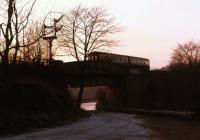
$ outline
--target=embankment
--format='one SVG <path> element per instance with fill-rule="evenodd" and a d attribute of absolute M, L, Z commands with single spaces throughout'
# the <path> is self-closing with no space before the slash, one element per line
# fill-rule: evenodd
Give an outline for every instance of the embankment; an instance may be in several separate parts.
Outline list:
<path fill-rule="evenodd" d="M 12 134 L 19 133 L 36 128 L 54 126 L 62 123 L 68 121 L 78 118 L 81 115 L 79 111 L 73 107 L 73 103 L 71 100 L 67 90 L 64 85 L 53 82 L 46 81 L 45 79 L 41 79 L 37 78 L 37 80 L 31 77 L 22 78 L 14 81 L 11 80 L 6 82 L 0 82 L 0 136 L 4 136 L 8 134 Z"/>

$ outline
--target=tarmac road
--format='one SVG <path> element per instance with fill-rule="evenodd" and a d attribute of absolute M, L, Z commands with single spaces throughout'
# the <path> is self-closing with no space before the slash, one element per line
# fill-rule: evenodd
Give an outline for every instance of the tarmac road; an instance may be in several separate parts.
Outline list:
<path fill-rule="evenodd" d="M 82 119 L 74 123 L 68 125 L 55 128 L 47 128 L 40 131 L 13 137 L 5 138 L 0 139 L 1 140 L 149 140 L 149 138 L 151 134 L 150 129 L 146 128 L 142 125 L 143 121 L 135 115 L 131 115 L 119 113 L 111 113 L 102 112 L 98 113 L 94 113 L 91 117 Z"/>
<path fill-rule="evenodd" d="M 34 132 L 13 137 L 5 138 L 0 139 L 1 140 L 200 140 L 200 123 L 192 122 L 188 122 L 171 118 L 166 117 L 152 116 L 142 116 L 129 114 L 117 113 L 100 112 L 93 114 L 88 118 L 81 119 L 71 124 L 54 128 L 47 128 L 37 131 L 39 132 Z"/>

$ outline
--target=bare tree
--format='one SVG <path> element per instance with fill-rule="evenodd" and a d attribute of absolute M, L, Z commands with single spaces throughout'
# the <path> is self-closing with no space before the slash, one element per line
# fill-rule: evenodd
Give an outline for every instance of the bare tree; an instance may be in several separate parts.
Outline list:
<path fill-rule="evenodd" d="M 4 45 L 5 43 L 3 42 L 5 41 L 0 38 L 0 63 L 2 63 L 2 55 L 3 57 L 2 50 L 4 49 Z"/>
<path fill-rule="evenodd" d="M 0 24 L 0 28 L 4 38 L 5 46 L 1 51 L 2 57 L 2 63 L 7 64 L 9 63 L 9 53 L 11 49 L 15 49 L 15 51 L 13 54 L 13 61 L 16 62 L 17 53 L 18 53 L 20 46 L 20 44 L 19 37 L 21 33 L 27 26 L 29 22 L 29 18 L 32 12 L 34 4 L 35 4 L 36 0 L 29 0 L 25 1 L 19 0 L 1 0 L 2 7 L 4 7 L 0 9 L 5 13 L 1 15 L 1 19 L 2 18 L 5 20 L 1 23 Z"/>
<path fill-rule="evenodd" d="M 2 57 L 2 61 L 5 65 L 6 64 L 8 63 L 8 59 L 9 51 L 11 45 L 14 38 L 14 34 L 12 28 L 12 19 L 14 11 L 13 6 L 13 5 L 15 2 L 15 0 L 7 0 L 9 1 L 4 0 L 6 1 L 1 1 L 1 10 L 3 10 L 5 14 L 5 16 L 1 18 L 4 18 L 5 20 L 5 22 L 1 23 L 0 24 L 1 31 L 5 40 L 5 44 L 3 49 L 1 53 Z"/>
<path fill-rule="evenodd" d="M 118 27 L 114 22 L 114 18 L 108 14 L 107 13 L 103 8 L 97 7 L 88 8 L 80 6 L 79 6 L 66 13 L 63 20 L 63 24 L 64 26 L 62 32 L 63 37 L 61 42 L 64 43 L 61 45 L 64 45 L 67 49 L 71 56 L 72 56 L 78 61 L 83 61 L 79 64 L 81 64 L 81 68 L 80 89 L 78 102 L 77 103 L 79 107 L 80 105 L 83 92 L 84 84 L 85 63 L 87 60 L 89 54 L 94 51 L 106 48 L 107 47 L 112 47 L 116 45 L 116 40 L 112 39 L 111 35 L 121 31 L 122 28 Z"/>
<path fill-rule="evenodd" d="M 43 31 L 46 26 L 45 25 L 45 21 L 47 17 L 42 21 L 40 26 L 39 28 L 38 24 L 36 29 L 35 27 L 36 25 L 32 25 L 35 24 L 31 19 L 31 16 L 36 0 L 1 0 L 3 4 L 4 2 L 4 7 L 7 6 L 8 8 L 3 9 L 4 12 L 3 17 L 7 23 L 3 22 L 0 24 L 1 30 L 3 34 L 5 42 L 5 47 L 1 47 L 0 51 L 1 51 L 0 55 L 2 59 L 2 62 L 7 64 L 11 61 L 13 62 L 11 63 L 16 63 L 17 59 L 22 58 L 22 50 L 28 54 L 33 55 L 31 56 L 32 62 L 33 58 L 35 59 L 41 59 L 39 55 L 38 54 L 42 52 L 41 51 L 39 46 L 41 45 L 42 39 L 44 36 Z M 59 27 L 54 29 L 50 31 L 45 32 L 46 35 L 50 34 L 53 32 L 57 32 L 60 28 Z M 54 20 L 56 24 L 59 20 L 54 19 Z M 43 45 L 45 44 L 47 48 L 48 46 L 43 41 Z M 38 46 L 36 50 L 36 45 L 34 45 L 34 43 L 35 44 L 39 45 Z M 36 57 L 36 53 L 37 51 L 37 58 L 34 57 Z M 26 37 L 25 34 L 29 34 Z M 52 57 L 52 53 L 50 53 L 51 55 L 51 59 Z M 32 38 L 29 37 L 32 36 Z M 21 57 L 18 56 L 21 55 Z"/>
<path fill-rule="evenodd" d="M 174 51 L 171 58 L 170 67 L 172 69 L 180 69 L 189 70 L 191 71 L 196 70 L 200 63 L 200 44 L 192 41 L 182 44 L 178 44 L 178 46 Z"/>
<path fill-rule="evenodd" d="M 42 39 L 42 35 L 41 31 L 43 27 L 43 23 L 41 22 L 34 22 L 36 23 L 32 23 L 23 33 L 23 35 L 20 41 L 20 45 L 21 43 L 22 45 L 19 50 L 18 58 L 24 62 L 27 63 L 31 63 L 36 62 L 39 64 L 43 63 L 48 58 L 47 51 L 48 53 L 47 47 L 48 45 L 46 41 Z"/>
<path fill-rule="evenodd" d="M 12 20 L 14 28 L 15 34 L 15 51 L 13 57 L 13 63 L 16 63 L 17 57 L 18 52 L 20 48 L 22 45 L 20 43 L 20 33 L 22 37 L 23 32 L 27 26 L 29 22 L 30 16 L 31 14 L 36 1 L 37 0 L 30 0 L 28 1 L 27 1 L 24 5 L 19 7 L 16 2 L 17 2 L 16 0 L 13 6 L 14 12 L 13 20 Z M 27 7 L 29 8 L 25 8 L 26 6 L 27 5 L 28 5 Z M 20 8 L 21 7 L 23 8 Z"/>

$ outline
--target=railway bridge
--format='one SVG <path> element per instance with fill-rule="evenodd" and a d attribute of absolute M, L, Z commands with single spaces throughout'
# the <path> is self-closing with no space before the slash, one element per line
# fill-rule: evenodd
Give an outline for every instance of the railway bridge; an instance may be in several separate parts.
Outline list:
<path fill-rule="evenodd" d="M 46 65 L 22 64 L 16 65 L 12 65 L 12 64 L 8 66 L 8 75 L 11 77 L 21 78 L 21 76 L 30 75 L 38 77 L 42 77 L 49 78 L 49 80 L 54 80 L 58 84 L 64 84 L 70 89 L 78 89 L 75 91 L 79 91 L 80 84 L 83 77 L 84 79 L 84 87 L 85 87 L 84 91 L 87 92 L 85 99 L 88 103 L 89 100 L 96 100 L 93 93 L 97 93 L 101 91 L 102 95 L 109 92 L 109 95 L 117 96 L 118 91 L 123 91 L 123 96 L 130 93 L 136 96 L 139 94 L 138 89 L 140 87 L 139 82 L 142 74 L 149 70 L 149 60 L 144 58 L 135 57 L 106 53 L 94 52 L 89 55 L 87 62 L 71 62 L 65 63 L 55 62 L 50 65 L 44 66 Z M 132 85 L 135 87 L 131 89 Z M 130 98 L 128 96 L 123 98 Z"/>
<path fill-rule="evenodd" d="M 91 90 L 95 90 L 94 87 L 98 87 L 96 94 L 99 92 L 103 93 L 110 93 L 116 98 L 119 92 L 122 103 L 125 107 L 142 108 L 160 109 L 175 110 L 199 110 L 200 106 L 200 98 L 199 94 L 200 88 L 200 77 L 199 73 L 167 71 L 149 71 L 149 59 L 128 56 L 105 53 L 95 52 L 90 54 L 87 62 L 52 63 L 50 66 L 29 64 L 8 65 L 6 73 L 8 75 L 7 79 L 16 79 L 20 78 L 25 79 L 27 78 L 32 80 L 33 77 L 39 77 L 55 81 L 54 83 L 68 86 L 68 88 L 79 89 L 82 74 L 83 66 L 84 68 L 84 87 L 88 88 L 83 90 L 88 93 L 83 95 L 89 95 Z M 1 64 L 0 67 L 0 79 L 4 77 L 4 72 Z M 97 98 L 90 98 L 92 96 L 88 96 L 89 98 L 84 98 L 86 102 L 90 99 L 94 100 Z M 113 101 L 109 101 L 105 103 L 110 103 Z M 94 95 L 92 91 L 90 95 Z"/>
<path fill-rule="evenodd" d="M 133 75 L 137 76 L 144 72 L 149 70 L 149 60 L 144 58 L 135 57 L 105 53 L 95 52 L 92 54 L 90 54 L 88 61 L 84 62 L 72 62 L 64 63 L 60 65 L 56 65 L 55 70 L 59 73 L 63 75 L 59 77 L 66 79 L 66 81 L 69 85 L 74 87 L 79 86 L 80 82 L 81 76 L 83 76 L 83 72 L 82 72 L 84 69 L 84 77 L 85 83 L 84 81 L 85 86 L 91 86 L 112 85 L 117 85 L 124 81 L 127 77 L 128 76 Z"/>
<path fill-rule="evenodd" d="M 72 95 L 76 101 L 78 96 L 79 88 L 81 82 L 81 78 L 84 78 L 84 92 L 82 102 L 93 102 L 94 100 L 98 100 L 98 98 L 105 98 L 107 106 L 112 108 L 118 106 L 120 101 L 117 99 L 125 100 L 122 98 L 127 98 L 125 94 L 129 89 L 133 92 L 135 92 L 134 95 L 138 96 L 138 91 L 136 91 L 140 86 L 138 82 L 144 72 L 149 70 L 149 59 L 134 57 L 117 55 L 104 53 L 95 53 L 90 56 L 88 61 L 84 62 L 73 62 L 65 63 L 56 67 L 56 71 L 60 71 L 58 72 L 63 75 L 60 76 L 67 83 L 69 91 L 71 91 Z M 134 86 L 134 89 L 129 88 L 130 85 Z M 132 84 L 129 83 L 134 83 Z"/>

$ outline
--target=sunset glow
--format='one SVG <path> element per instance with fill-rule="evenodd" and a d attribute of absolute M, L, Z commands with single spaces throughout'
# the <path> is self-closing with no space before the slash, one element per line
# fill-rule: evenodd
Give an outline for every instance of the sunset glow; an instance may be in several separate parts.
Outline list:
<path fill-rule="evenodd" d="M 183 43 L 192 40 L 196 41 L 200 40 L 200 22 L 199 18 L 200 8 L 199 10 L 200 1 L 196 0 L 134 0 L 126 0 L 122 1 L 110 0 L 59 0 L 59 2 L 54 0 L 42 0 L 37 2 L 36 10 L 35 15 L 45 15 L 49 10 L 54 11 L 66 11 L 70 9 L 79 4 L 90 6 L 101 6 L 108 10 L 108 12 L 115 17 L 119 25 L 125 27 L 125 31 L 115 36 L 117 39 L 121 40 L 120 47 L 113 49 L 112 52 L 117 53 L 136 56 L 142 57 L 149 58 L 151 62 L 151 67 L 161 67 L 167 65 L 174 47 L 176 47 L 177 43 Z"/>

